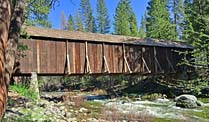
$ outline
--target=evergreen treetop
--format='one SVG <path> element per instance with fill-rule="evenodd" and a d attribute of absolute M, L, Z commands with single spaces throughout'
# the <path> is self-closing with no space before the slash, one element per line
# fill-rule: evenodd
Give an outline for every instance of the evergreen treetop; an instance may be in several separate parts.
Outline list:
<path fill-rule="evenodd" d="M 134 36 L 138 36 L 138 28 L 137 24 L 136 17 L 130 5 L 130 0 L 120 0 L 116 9 L 116 13 L 114 17 L 115 21 L 114 24 L 115 34 L 119 35 Z"/>
<path fill-rule="evenodd" d="M 82 20 L 80 16 L 79 12 L 76 12 L 75 17 L 75 22 L 76 20 L 75 26 L 77 31 L 81 31 L 84 32 L 84 29 Z"/>
<path fill-rule="evenodd" d="M 163 39 L 168 40 L 175 40 L 176 34 L 174 23 L 173 25 L 170 18 L 170 14 L 167 8 L 167 4 L 168 4 L 167 0 L 151 0 L 148 4 L 149 6 L 147 8 L 147 15 L 146 22 L 147 20 L 146 28 L 147 36 L 153 38 Z"/>
<path fill-rule="evenodd" d="M 25 25 L 36 26 L 51 28 L 51 26 L 52 26 L 50 21 L 49 20 L 48 16 L 50 11 L 53 6 L 57 1 L 58 0 L 41 0 L 37 1 L 31 0 L 27 0 L 27 5 L 25 9 L 26 10 L 25 13 L 25 17 L 26 19 L 24 23 Z"/>
<path fill-rule="evenodd" d="M 140 38 L 145 38 L 146 37 L 146 18 L 145 18 L 146 16 L 144 17 L 143 15 L 141 19 L 141 25 L 139 30 L 139 36 Z M 146 14 L 145 14 L 146 15 Z"/>
<path fill-rule="evenodd" d="M 110 29 L 109 31 L 110 27 L 110 21 L 107 8 L 105 2 L 105 0 L 97 0 L 97 14 L 96 19 L 97 23 L 96 21 L 98 28 L 98 32 L 103 34 L 105 33 L 109 33 Z"/>
<path fill-rule="evenodd" d="M 72 15 L 70 14 L 68 18 L 68 30 L 76 30 L 75 27 L 75 25 L 74 20 Z"/>
<path fill-rule="evenodd" d="M 84 28 L 86 32 L 92 32 L 93 30 L 93 14 L 90 2 L 89 0 L 81 0 L 80 3 L 80 14 L 82 21 L 84 25 Z"/>

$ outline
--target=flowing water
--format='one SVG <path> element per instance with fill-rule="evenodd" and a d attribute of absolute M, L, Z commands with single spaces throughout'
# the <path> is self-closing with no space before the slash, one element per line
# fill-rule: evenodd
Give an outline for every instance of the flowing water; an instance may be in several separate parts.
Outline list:
<path fill-rule="evenodd" d="M 181 121 L 192 122 L 209 122 L 209 104 L 207 103 L 204 104 L 204 106 L 196 108 L 197 109 L 185 109 L 178 107 L 175 106 L 175 102 L 172 101 L 174 100 L 162 99 L 158 99 L 154 101 L 146 101 L 148 100 L 143 101 L 137 100 L 139 101 L 132 101 L 120 100 L 116 99 L 114 100 L 95 100 L 95 102 L 101 102 L 108 108 L 112 108 L 117 109 L 120 113 L 125 114 L 131 113 L 131 112 L 139 115 L 141 114 L 145 114 L 154 118 L 156 118 L 154 120 L 159 122 L 172 121 L 177 122 Z M 204 100 L 207 101 L 209 100 Z"/>

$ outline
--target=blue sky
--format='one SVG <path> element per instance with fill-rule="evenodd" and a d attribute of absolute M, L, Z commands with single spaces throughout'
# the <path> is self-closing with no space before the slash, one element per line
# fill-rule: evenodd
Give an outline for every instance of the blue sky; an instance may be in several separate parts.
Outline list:
<path fill-rule="evenodd" d="M 79 6 L 80 0 L 60 0 L 60 2 L 58 6 L 54 6 L 56 7 L 50 12 L 49 19 L 52 23 L 52 28 L 59 29 L 60 29 L 61 13 L 63 11 L 64 11 L 67 18 L 66 19 L 68 18 L 69 14 L 70 14 L 74 15 L 77 10 L 78 10 Z M 143 16 L 147 6 L 149 0 L 132 0 L 132 1 L 131 5 L 136 15 L 138 23 L 139 23 L 138 26 L 140 26 L 141 17 Z M 108 9 L 109 15 L 111 19 L 111 24 L 113 29 L 113 25 L 114 19 L 113 19 L 117 5 L 120 0 L 104 0 L 106 1 L 106 5 Z M 93 14 L 96 14 L 96 6 L 97 0 L 90 0 L 92 6 L 93 12 Z M 112 28 L 111 31 L 113 30 Z"/>

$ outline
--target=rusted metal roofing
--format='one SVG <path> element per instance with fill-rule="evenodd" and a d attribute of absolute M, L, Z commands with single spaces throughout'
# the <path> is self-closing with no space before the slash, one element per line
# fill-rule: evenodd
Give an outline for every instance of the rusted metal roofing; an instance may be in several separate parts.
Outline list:
<path fill-rule="evenodd" d="M 137 37 L 124 36 L 118 35 L 102 34 L 86 32 L 74 31 L 59 30 L 51 29 L 41 28 L 30 26 L 23 27 L 27 33 L 31 38 L 36 37 L 48 38 L 61 39 L 73 40 L 90 41 L 102 42 L 117 43 L 121 43 L 138 45 L 151 46 L 169 47 L 176 48 L 186 48 L 193 49 L 193 47 L 185 43 L 181 42 L 169 41 L 153 39 L 149 38 L 145 39 L 141 39 Z"/>

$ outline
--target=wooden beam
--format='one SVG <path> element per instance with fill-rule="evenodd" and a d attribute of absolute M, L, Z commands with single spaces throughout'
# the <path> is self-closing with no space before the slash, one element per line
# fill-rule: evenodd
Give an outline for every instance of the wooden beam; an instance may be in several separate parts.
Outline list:
<path fill-rule="evenodd" d="M 65 49 L 66 56 L 65 57 L 66 61 L 64 70 L 64 74 L 66 74 L 66 72 L 68 76 L 69 75 L 71 74 L 70 62 L 69 55 L 69 50 L 68 41 L 67 39 L 65 44 L 66 50 Z"/>
<path fill-rule="evenodd" d="M 154 53 L 155 65 L 155 69 L 157 74 L 158 72 L 158 67 L 160 70 L 160 72 L 164 72 L 157 58 L 156 46 L 155 48 L 154 46 Z"/>
<path fill-rule="evenodd" d="M 148 66 L 143 56 L 142 58 L 143 64 L 144 64 L 149 74 L 150 72 L 151 74 L 151 71 Z"/>
<path fill-rule="evenodd" d="M 68 39 L 66 42 L 66 52 L 67 66 L 67 72 L 69 76 L 71 74 L 70 63 L 69 56 L 69 52 Z"/>
<path fill-rule="evenodd" d="M 126 72 L 126 66 L 128 68 L 128 72 L 131 73 L 132 73 L 132 72 L 128 63 L 125 50 L 125 45 L 124 43 L 122 47 L 123 49 L 123 62 L 124 64 L 123 65 L 124 69 L 123 67 L 124 70 L 122 71 Z"/>
<path fill-rule="evenodd" d="M 37 50 L 37 73 L 40 73 L 40 52 L 39 41 L 37 41 L 37 46 L 36 44 Z"/>
<path fill-rule="evenodd" d="M 154 60 L 155 64 L 155 71 L 157 74 L 158 71 L 158 67 L 156 61 L 156 49 L 157 48 L 153 47 L 154 52 L 154 56 L 155 62 Z"/>
<path fill-rule="evenodd" d="M 87 74 L 85 73 L 90 74 L 92 73 L 90 66 L 90 63 L 88 55 L 88 44 L 86 40 L 85 43 L 85 64 L 84 73 Z"/>
<path fill-rule="evenodd" d="M 173 66 L 168 57 L 167 50 L 166 48 L 166 59 L 168 63 L 168 66 L 173 70 L 171 71 L 176 72 Z"/>
<path fill-rule="evenodd" d="M 102 72 L 105 73 L 110 73 L 110 71 L 107 61 L 105 54 L 105 47 L 104 49 L 105 45 L 106 44 L 102 43 L 102 52 L 103 56 L 102 67 Z"/>
<path fill-rule="evenodd" d="M 68 68 L 67 72 L 69 76 L 71 74 L 70 65 L 69 54 L 68 53 L 66 59 L 67 57 L 67 70 Z"/>
<path fill-rule="evenodd" d="M 144 65 L 145 67 L 149 74 L 150 72 L 151 74 L 151 71 L 148 66 L 144 58 L 143 53 L 145 52 L 145 48 L 143 46 L 142 51 L 141 57 L 143 66 L 142 65 L 143 71 L 141 72 L 144 72 Z"/>

